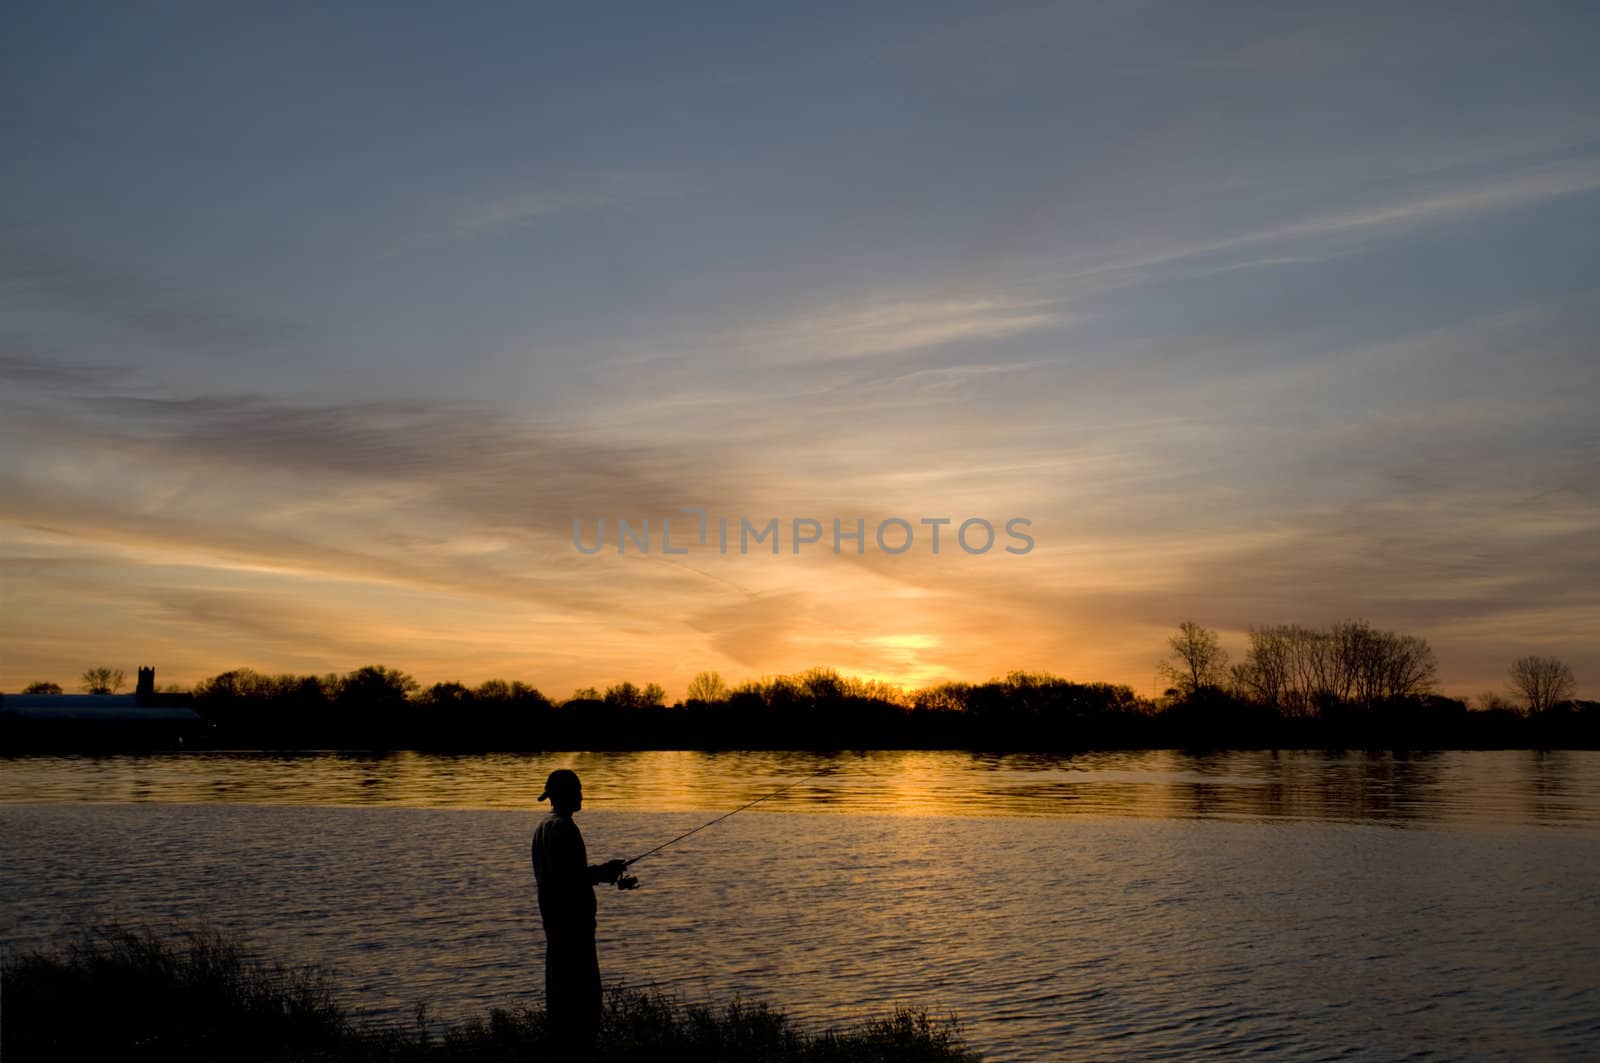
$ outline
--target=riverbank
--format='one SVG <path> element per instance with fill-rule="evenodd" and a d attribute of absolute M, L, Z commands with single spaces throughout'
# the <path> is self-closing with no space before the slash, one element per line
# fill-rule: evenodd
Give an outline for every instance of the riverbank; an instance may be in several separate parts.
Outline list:
<path fill-rule="evenodd" d="M 422 1004 L 411 1027 L 367 1025 L 336 1004 L 335 985 L 319 967 L 290 967 L 255 955 L 238 941 L 206 930 L 163 936 L 104 926 L 43 952 L 5 958 L 3 977 L 5 1020 L 0 1035 L 0 1055 L 12 1063 L 40 1060 L 112 1058 L 131 1060 L 361 1061 L 365 1063 L 495 1063 L 544 1058 L 548 1050 L 543 1010 L 494 1010 L 486 1018 L 446 1026 L 429 1020 Z M 815 1034 L 799 1030 L 783 1013 L 759 1002 L 734 1001 L 717 1008 L 686 1004 L 659 993 L 619 989 L 608 995 L 596 1058 L 600 1061 L 677 1060 L 843 1063 L 847 1062 L 970 1063 L 980 1057 L 966 1046 L 954 1024 L 906 1007 L 852 1029 Z"/>

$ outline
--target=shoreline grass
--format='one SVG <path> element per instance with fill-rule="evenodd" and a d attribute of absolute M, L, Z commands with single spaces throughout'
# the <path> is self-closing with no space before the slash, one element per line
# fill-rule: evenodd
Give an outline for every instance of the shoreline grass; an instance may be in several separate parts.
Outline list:
<path fill-rule="evenodd" d="M 210 930 L 186 930 L 168 936 L 108 925 L 88 930 L 52 949 L 5 958 L 0 975 L 0 1051 L 7 1063 L 88 1059 L 187 1061 L 235 1060 L 262 1063 L 358 1061 L 362 1063 L 519 1063 L 550 1058 L 542 1009 L 492 1010 L 488 1016 L 444 1026 L 429 1022 L 421 1005 L 414 1027 L 374 1024 L 354 1017 L 336 1002 L 335 986 L 326 971 L 314 966 L 291 967 L 261 958 L 237 940 Z M 906 1007 L 849 1029 L 813 1033 L 798 1029 L 785 1014 L 764 1003 L 737 1000 L 719 1007 L 685 1004 L 659 991 L 620 989 L 608 993 L 596 1061 L 693 1060 L 775 1063 L 971 1063 L 980 1057 L 963 1042 L 955 1020 L 936 1020 L 920 1009 Z"/>

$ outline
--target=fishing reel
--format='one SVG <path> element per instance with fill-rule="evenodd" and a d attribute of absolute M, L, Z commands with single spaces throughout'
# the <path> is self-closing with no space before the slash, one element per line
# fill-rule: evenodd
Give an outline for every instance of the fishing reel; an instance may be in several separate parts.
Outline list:
<path fill-rule="evenodd" d="M 629 874 L 623 873 L 617 879 L 615 885 L 618 890 L 632 890 L 639 887 L 639 881 L 637 877 Z"/>

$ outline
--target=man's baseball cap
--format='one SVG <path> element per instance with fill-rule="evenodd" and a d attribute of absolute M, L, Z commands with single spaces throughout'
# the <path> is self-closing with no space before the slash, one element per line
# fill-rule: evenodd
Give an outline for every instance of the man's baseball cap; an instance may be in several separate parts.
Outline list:
<path fill-rule="evenodd" d="M 544 790 L 536 799 L 542 801 L 549 799 L 552 793 L 563 794 L 569 794 L 577 791 L 581 788 L 579 778 L 576 773 L 569 769 L 556 769 L 549 774 Z"/>

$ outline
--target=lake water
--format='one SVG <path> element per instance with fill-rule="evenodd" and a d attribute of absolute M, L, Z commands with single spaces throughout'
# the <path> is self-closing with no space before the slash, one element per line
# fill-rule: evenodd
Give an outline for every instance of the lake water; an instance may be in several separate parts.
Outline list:
<path fill-rule="evenodd" d="M 208 754 L 0 760 L 0 937 L 11 951 L 44 945 L 72 926 L 112 920 L 159 927 L 181 922 L 241 932 L 272 956 L 333 967 L 352 1004 L 381 1019 L 401 1019 L 422 998 L 442 1017 L 540 1002 L 543 958 L 527 854 L 541 781 L 551 767 L 574 767 L 585 779 L 586 809 L 578 815 L 594 861 L 635 855 L 744 802 L 826 767 L 787 792 L 640 862 L 638 892 L 599 889 L 601 965 L 608 981 L 659 985 L 686 999 L 764 998 L 811 1026 L 845 1023 L 907 1001 L 958 1017 L 969 1040 L 991 1060 L 1191 1058 L 1202 1054 L 1314 1059 L 1597 1059 L 1600 1049 L 1600 753 L 1500 751 L 1417 755 L 1113 753 L 1064 758 L 915 752 L 842 755 L 671 752 L 510 756 Z"/>

